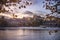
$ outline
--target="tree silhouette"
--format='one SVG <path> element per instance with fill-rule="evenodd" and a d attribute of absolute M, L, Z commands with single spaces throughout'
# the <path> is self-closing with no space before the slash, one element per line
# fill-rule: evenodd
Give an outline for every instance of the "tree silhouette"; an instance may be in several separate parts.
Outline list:
<path fill-rule="evenodd" d="M 8 22 L 4 19 L 4 17 L 3 15 L 0 19 L 0 27 L 7 27 L 8 26 Z"/>
<path fill-rule="evenodd" d="M 1 10 L 4 10 L 5 9 L 5 12 L 7 11 L 5 8 L 5 7 L 9 7 L 9 6 L 17 6 L 18 3 L 20 5 L 18 8 L 21 9 L 21 8 L 26 8 L 26 6 L 31 5 L 32 3 L 31 1 L 28 0 L 0 0 L 0 10 L 2 13 L 3 11 L 1 11 Z M 13 9 L 9 8 L 11 10 L 13 11 Z M 4 6 L 6 6 L 4 7 Z M 8 10 L 8 11 L 10 11 Z"/>
<path fill-rule="evenodd" d="M 43 4 L 43 9 L 44 7 L 49 10 L 53 13 L 57 12 L 56 4 L 60 1 L 60 0 L 47 0 L 43 1 L 44 6 Z"/>

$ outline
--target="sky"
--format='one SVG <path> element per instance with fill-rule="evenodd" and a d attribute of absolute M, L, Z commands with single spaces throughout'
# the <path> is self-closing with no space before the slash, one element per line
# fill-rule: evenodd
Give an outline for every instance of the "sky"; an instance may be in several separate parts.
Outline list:
<path fill-rule="evenodd" d="M 44 8 L 43 7 L 44 4 L 42 2 L 45 0 L 33 0 L 32 3 L 34 3 L 26 8 L 23 8 L 19 10 L 20 12 L 20 10 L 25 11 L 32 11 L 33 12 L 40 11 L 48 13 L 52 13 L 51 12 L 50 10 L 47 10 Z"/>
<path fill-rule="evenodd" d="M 12 9 L 13 10 L 13 13 L 21 13 L 21 12 L 25 12 L 25 11 L 31 11 L 31 12 L 42 12 L 43 14 L 50 14 L 51 12 L 50 10 L 46 10 L 45 8 L 43 8 L 43 6 L 44 5 L 43 2 L 44 0 L 31 0 L 32 3 L 32 5 L 26 6 L 26 8 L 22 8 L 20 9 L 18 8 L 22 3 L 21 4 L 17 4 L 17 3 L 16 4 L 17 4 L 17 6 L 10 6 L 10 9 L 6 7 L 5 7 L 7 11 L 9 9 L 11 13 L 11 10 L 10 9 Z M 23 0 L 24 1 L 24 0 Z"/>
<path fill-rule="evenodd" d="M 32 4 L 33 5 L 30 5 L 25 8 L 18 9 L 18 8 L 21 4 L 19 6 L 18 3 L 16 7 L 14 6 L 15 7 L 11 6 L 10 5 L 10 9 L 14 10 L 14 12 L 20 12 L 29 11 L 33 12 L 40 11 L 48 13 L 50 13 L 50 10 L 45 10 L 47 9 L 43 8 L 43 3 L 41 3 L 45 0 L 31 0 Z M 17 8 L 17 9 L 14 9 L 14 7 Z M 8 9 L 7 6 L 6 9 Z"/>
<path fill-rule="evenodd" d="M 51 12 L 51 11 L 44 8 L 43 7 L 44 4 L 43 3 L 44 0 L 31 0 L 32 4 L 32 5 L 27 6 L 26 8 L 20 8 L 22 9 L 17 8 L 22 4 L 17 4 L 16 2 L 17 6 L 12 6 L 14 5 L 10 6 L 8 7 L 10 8 L 6 7 L 5 6 L 6 10 L 9 10 L 9 12 L 14 13 L 24 13 L 25 11 L 29 11 L 35 13 L 39 15 L 42 13 L 43 14 L 50 14 Z M 11 8 L 13 11 L 13 12 L 10 10 Z M 24 1 L 25 0 L 23 0 L 23 1 Z"/>

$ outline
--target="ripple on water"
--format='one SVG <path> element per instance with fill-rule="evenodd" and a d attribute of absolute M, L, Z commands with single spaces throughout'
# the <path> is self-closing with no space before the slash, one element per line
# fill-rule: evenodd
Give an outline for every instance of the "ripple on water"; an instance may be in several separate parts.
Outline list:
<path fill-rule="evenodd" d="M 52 31 L 50 36 L 49 34 L 49 30 L 6 30 L 4 31 L 0 30 L 0 40 L 60 40 L 59 36 L 60 38 L 60 31 L 56 32 L 56 33 L 53 31 Z"/>

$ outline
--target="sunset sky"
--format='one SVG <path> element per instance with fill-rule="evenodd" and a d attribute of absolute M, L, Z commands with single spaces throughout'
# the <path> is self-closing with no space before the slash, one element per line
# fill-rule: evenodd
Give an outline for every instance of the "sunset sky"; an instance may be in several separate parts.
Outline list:
<path fill-rule="evenodd" d="M 44 0 L 30 0 L 32 3 L 33 4 L 25 7 L 27 8 L 23 8 L 19 9 L 18 7 L 22 4 L 17 4 L 17 6 L 12 6 L 11 5 L 9 10 L 12 9 L 13 11 L 13 13 L 16 13 L 19 12 L 17 13 L 27 11 L 36 12 L 40 12 L 40 11 L 46 14 L 47 13 L 51 13 L 50 10 L 47 10 L 44 8 L 43 7 L 44 4 L 43 3 Z M 7 11 L 9 9 L 6 7 L 5 7 Z M 15 7 L 16 9 L 13 8 Z M 10 12 L 11 12 L 11 11 L 10 10 Z"/>
<path fill-rule="evenodd" d="M 18 11 L 22 11 L 20 10 L 25 11 L 31 11 L 35 12 L 36 11 L 40 11 L 48 13 L 50 13 L 50 10 L 47 10 L 44 8 L 43 7 L 44 4 L 42 2 L 45 0 L 33 0 L 32 3 L 34 3 L 26 8 L 23 8 Z"/>
<path fill-rule="evenodd" d="M 32 5 L 27 5 L 26 8 L 21 8 L 20 10 L 19 7 L 23 4 L 24 5 L 23 1 L 26 1 L 26 0 L 22 0 L 22 2 L 20 4 L 16 3 L 16 6 L 13 6 L 13 5 L 6 7 L 4 6 L 6 10 L 9 10 L 10 13 L 21 14 L 26 12 L 29 13 L 29 11 L 33 13 L 36 13 L 37 15 L 43 14 L 44 15 L 44 14 L 50 14 L 51 12 L 50 10 L 45 9 L 45 7 L 43 8 L 44 3 L 42 2 L 45 1 L 46 2 L 45 0 L 29 0 L 29 2 L 31 2 L 32 3 Z M 53 3 L 53 5 L 55 4 L 54 1 L 51 1 Z M 21 15 L 18 15 L 21 16 Z M 48 2 L 47 2 L 48 3 Z M 13 4 L 13 3 L 12 4 Z M 12 11 L 13 10 L 13 11 Z M 56 13 L 55 14 L 56 14 Z"/>

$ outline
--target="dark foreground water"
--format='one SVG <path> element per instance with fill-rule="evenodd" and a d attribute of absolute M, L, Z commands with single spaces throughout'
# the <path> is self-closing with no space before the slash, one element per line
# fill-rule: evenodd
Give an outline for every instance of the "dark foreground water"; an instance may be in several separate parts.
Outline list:
<path fill-rule="evenodd" d="M 52 30 L 50 34 L 50 30 L 0 30 L 0 40 L 60 40 L 60 31 L 57 31 L 56 33 Z"/>

